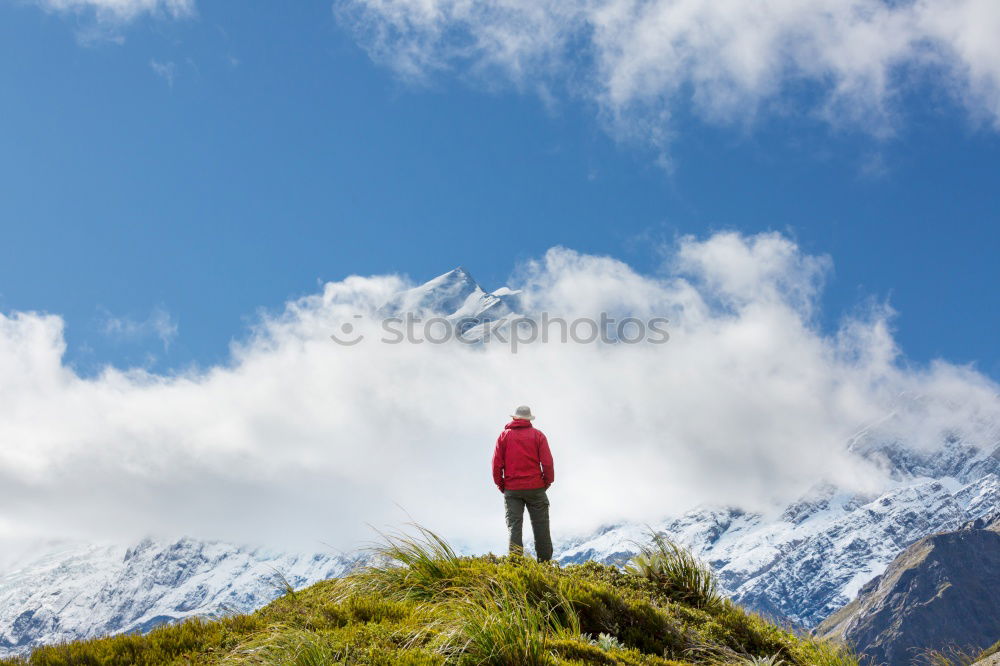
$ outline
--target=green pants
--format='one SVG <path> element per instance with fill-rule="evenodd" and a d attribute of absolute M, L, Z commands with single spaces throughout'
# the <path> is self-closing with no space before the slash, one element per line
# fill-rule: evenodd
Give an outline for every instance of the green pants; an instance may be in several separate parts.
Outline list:
<path fill-rule="evenodd" d="M 506 519 L 509 535 L 509 549 L 511 554 L 523 552 L 522 533 L 524 508 L 527 507 L 533 531 L 536 554 L 539 561 L 551 560 L 553 548 L 549 528 L 549 502 L 544 488 L 519 490 L 505 490 L 504 496 Z"/>

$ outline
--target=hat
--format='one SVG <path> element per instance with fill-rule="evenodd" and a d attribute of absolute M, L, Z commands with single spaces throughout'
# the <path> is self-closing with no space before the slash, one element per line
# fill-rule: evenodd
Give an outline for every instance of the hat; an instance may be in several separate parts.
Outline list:
<path fill-rule="evenodd" d="M 523 405 L 516 408 L 515 412 L 510 416 L 515 419 L 532 420 L 536 417 L 532 415 L 530 407 L 525 405 Z"/>

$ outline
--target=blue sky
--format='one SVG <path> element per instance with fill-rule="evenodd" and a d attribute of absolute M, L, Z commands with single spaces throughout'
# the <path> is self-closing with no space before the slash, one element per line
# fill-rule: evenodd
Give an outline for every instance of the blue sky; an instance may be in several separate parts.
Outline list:
<path fill-rule="evenodd" d="M 948 95 L 947 75 L 916 77 L 893 96 L 888 114 L 841 122 L 816 112 L 824 93 L 805 82 L 770 98 L 748 118 L 714 112 L 682 92 L 669 106 L 669 140 L 653 140 L 608 120 L 608 105 L 571 83 L 587 59 L 517 76 L 434 51 L 446 64 L 417 77 L 377 49 L 328 3 L 201 3 L 180 17 L 162 9 L 126 17 L 95 13 L 83 0 L 71 10 L 54 9 L 59 3 L 0 2 L 0 230 L 0 311 L 41 310 L 65 317 L 68 359 L 85 374 L 105 364 L 147 364 L 161 371 L 220 362 L 260 307 L 271 309 L 345 275 L 401 272 L 421 281 L 463 263 L 487 289 L 503 284 L 516 264 L 556 245 L 620 258 L 642 271 L 658 270 L 664 245 L 683 235 L 725 230 L 784 232 L 810 254 L 830 254 L 835 266 L 823 299 L 822 325 L 831 330 L 842 316 L 872 300 L 887 301 L 898 311 L 896 340 L 917 364 L 940 356 L 1000 378 L 998 281 L 1000 140 L 991 114 Z M 159 313 L 177 326 L 167 349 L 150 317 Z"/>

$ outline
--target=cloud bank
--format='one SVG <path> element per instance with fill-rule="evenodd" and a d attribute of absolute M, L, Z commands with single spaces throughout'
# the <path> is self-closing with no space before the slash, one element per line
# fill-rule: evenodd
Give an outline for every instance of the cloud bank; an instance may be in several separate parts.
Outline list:
<path fill-rule="evenodd" d="M 947 410 L 907 413 L 894 421 L 894 436 L 934 443 L 945 427 L 974 441 L 982 434 L 968 423 L 1000 423 L 996 385 L 973 369 L 937 362 L 925 368 L 907 367 L 893 340 L 886 309 L 874 309 L 826 335 L 812 323 L 830 258 L 807 255 L 784 236 L 726 234 L 680 240 L 659 274 L 645 275 L 614 259 L 557 248 L 515 270 L 511 285 L 522 288 L 529 309 L 567 316 L 594 316 L 599 312 L 669 317 L 671 340 L 662 345 L 530 345 L 512 355 L 508 347 L 422 344 L 337 346 L 327 336 L 356 313 L 372 311 L 409 283 L 398 276 L 348 277 L 261 319 L 224 365 L 170 376 L 108 367 L 98 377 L 82 378 L 65 363 L 64 321 L 54 314 L 11 312 L 0 318 L 0 535 L 133 538 L 150 533 L 314 545 L 320 540 L 347 549 L 372 536 L 366 523 L 382 526 L 414 518 L 472 547 L 502 549 L 504 528 L 499 495 L 490 483 L 489 462 L 495 438 L 514 405 L 529 403 L 549 437 L 557 463 L 557 484 L 551 489 L 553 524 L 563 533 L 589 529 L 615 519 L 652 520 L 704 503 L 732 503 L 756 509 L 787 501 L 822 479 L 859 490 L 879 488 L 887 481 L 844 450 L 849 436 L 887 414 L 900 394 L 918 394 Z"/>
<path fill-rule="evenodd" d="M 744 123 L 762 113 L 800 113 L 803 99 L 812 99 L 806 111 L 837 124 L 857 124 L 876 132 L 890 132 L 898 98 L 913 82 L 931 80 L 931 89 L 952 97 L 975 117 L 1000 127 L 1000 14 L 1000 4 L 990 0 L 522 0 L 342 0 L 335 5 L 336 13 L 352 28 L 374 59 L 415 80 L 440 72 L 457 72 L 492 84 L 502 80 L 524 89 L 541 91 L 545 97 L 562 90 L 594 102 L 616 132 L 662 146 L 669 140 L 671 117 L 681 108 L 691 108 L 710 121 Z"/>

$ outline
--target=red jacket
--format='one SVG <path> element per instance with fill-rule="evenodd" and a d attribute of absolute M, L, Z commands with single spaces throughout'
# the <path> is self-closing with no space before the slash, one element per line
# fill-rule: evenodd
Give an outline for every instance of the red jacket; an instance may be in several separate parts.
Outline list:
<path fill-rule="evenodd" d="M 554 469 L 552 456 L 545 436 L 540 430 L 533 428 L 529 420 L 516 419 L 507 424 L 497 440 L 492 462 L 493 480 L 501 492 L 507 489 L 528 489 L 547 488 L 554 482 Z"/>

